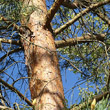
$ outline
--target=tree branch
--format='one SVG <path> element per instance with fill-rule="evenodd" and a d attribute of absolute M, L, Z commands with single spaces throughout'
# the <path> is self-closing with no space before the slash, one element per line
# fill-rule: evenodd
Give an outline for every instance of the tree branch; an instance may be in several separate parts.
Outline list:
<path fill-rule="evenodd" d="M 14 23 L 6 19 L 4 16 L 0 15 L 0 19 L 2 20 L 9 25 L 12 25 L 17 31 L 21 33 L 25 33 L 26 30 L 24 29 L 26 29 L 30 32 L 28 32 L 31 36 L 32 32 L 28 27 L 24 26 L 25 28 L 21 27 Z"/>
<path fill-rule="evenodd" d="M 77 2 L 72 2 L 68 0 L 64 0 L 64 2 L 62 4 L 63 6 L 68 8 L 71 9 L 75 9 L 79 7 L 77 6 L 79 6 Z"/>
<path fill-rule="evenodd" d="M 80 37 L 68 39 L 55 41 L 56 48 L 60 48 L 68 46 L 72 46 L 78 44 L 90 42 L 94 42 L 92 41 L 95 40 L 103 41 L 105 37 L 105 34 L 98 34 L 90 35 L 92 34 L 88 34 Z M 4 43 L 9 43 L 17 45 L 20 45 L 21 47 L 21 44 L 19 40 L 18 41 L 5 39 L 1 38 L 0 37 L 0 41 Z M 10 52 L 9 52 L 10 54 L 12 53 Z M 5 58 L 5 57 L 6 56 L 2 57 Z M 1 58 L 0 60 L 1 62 Z"/>
<path fill-rule="evenodd" d="M 0 105 L 0 109 L 3 110 L 15 110 L 9 107 Z"/>
<path fill-rule="evenodd" d="M 45 19 L 45 27 L 47 27 L 51 24 L 50 23 L 52 20 L 55 14 L 59 8 L 61 4 L 62 4 L 64 0 L 55 0 L 54 4 L 52 6 L 48 12 Z"/>
<path fill-rule="evenodd" d="M 74 38 L 63 40 L 55 41 L 56 47 L 59 48 L 65 47 L 68 46 L 72 46 L 78 44 L 90 42 L 94 42 L 92 41 L 95 40 L 103 41 L 105 37 L 105 34 L 97 34 L 91 35 L 90 34 L 80 37 Z"/>
<path fill-rule="evenodd" d="M 62 4 L 63 6 L 68 8 L 71 9 L 75 9 L 81 6 L 83 8 L 84 8 L 91 5 L 91 4 L 96 3 L 92 0 L 85 0 L 87 2 L 83 2 L 84 0 L 74 0 L 74 2 L 72 2 L 69 0 L 64 0 L 64 2 Z"/>
<path fill-rule="evenodd" d="M 89 106 L 91 104 L 93 100 L 91 99 L 87 101 L 80 104 L 76 107 L 74 107 L 74 104 L 71 110 L 80 110 L 82 108 L 86 107 L 88 103 Z M 96 102 L 98 102 L 104 98 L 108 97 L 107 96 L 108 94 L 110 98 L 110 91 L 107 91 L 107 92 L 97 95 L 92 99 L 96 99 Z"/>
<path fill-rule="evenodd" d="M 21 93 L 14 87 L 10 85 L 6 82 L 0 78 L 0 82 L 12 91 L 18 94 L 21 98 L 22 99 L 30 106 L 32 106 L 32 103 Z"/>
<path fill-rule="evenodd" d="M 95 4 L 92 4 L 86 8 L 86 9 L 82 11 L 78 14 L 72 19 L 63 25 L 59 28 L 55 30 L 55 35 L 59 34 L 61 32 L 65 29 L 69 27 L 69 26 L 75 22 L 82 16 L 83 16 L 89 12 L 99 7 L 108 3 L 110 3 L 110 0 L 104 0 L 106 1 L 99 2 Z"/>
<path fill-rule="evenodd" d="M 79 6 L 78 2 L 73 2 L 73 3 L 69 1 L 68 3 L 68 0 L 63 0 L 65 1 L 61 4 L 64 6 L 70 9 L 75 9 L 79 7 Z M 103 15 L 103 13 L 99 12 L 101 13 L 97 12 L 99 13 L 94 13 L 97 14 L 98 18 L 99 17 L 104 21 L 110 26 L 110 21 L 107 16 Z"/>

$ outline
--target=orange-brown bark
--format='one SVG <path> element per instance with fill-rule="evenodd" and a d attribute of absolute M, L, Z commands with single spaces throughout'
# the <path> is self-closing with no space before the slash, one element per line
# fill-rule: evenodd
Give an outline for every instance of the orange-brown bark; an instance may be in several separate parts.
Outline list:
<path fill-rule="evenodd" d="M 56 51 L 55 44 L 52 33 L 51 34 L 51 29 L 45 28 L 44 30 L 44 22 L 45 24 L 44 17 L 45 17 L 47 12 L 46 8 L 45 1 L 39 0 L 33 0 L 33 2 L 29 2 L 29 5 L 33 3 L 36 7 L 39 6 L 39 10 L 33 12 L 30 16 L 30 18 L 27 24 L 28 28 L 34 33 L 32 35 L 26 36 L 27 32 L 26 33 L 24 37 L 22 37 L 22 42 L 24 47 L 25 53 L 26 64 L 28 67 L 28 71 L 30 78 L 31 76 L 30 82 L 30 86 L 31 96 L 34 102 L 34 103 L 36 110 L 61 110 L 64 106 L 63 107 L 64 96 L 62 83 L 61 78 L 58 61 Z"/>

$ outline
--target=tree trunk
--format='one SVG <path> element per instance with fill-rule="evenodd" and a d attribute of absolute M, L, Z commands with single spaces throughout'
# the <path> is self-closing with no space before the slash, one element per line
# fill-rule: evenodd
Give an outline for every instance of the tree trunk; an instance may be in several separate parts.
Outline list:
<path fill-rule="evenodd" d="M 21 24 L 24 25 L 25 23 L 32 32 L 33 33 L 28 35 L 28 31 L 26 31 L 25 36 L 24 34 L 21 38 L 22 43 L 24 47 L 25 54 L 26 64 L 28 68 L 28 72 L 30 77 L 30 84 L 31 98 L 33 99 L 33 103 L 35 106 L 36 110 L 62 110 L 60 109 L 64 108 L 63 101 L 64 103 L 64 96 L 63 89 L 60 72 L 59 67 L 56 50 L 55 44 L 53 36 L 50 25 L 49 28 L 44 28 L 45 22 L 44 18 L 45 18 L 47 11 L 45 1 L 41 0 L 32 0 L 34 1 L 28 0 L 24 0 L 24 3 L 23 8 L 29 8 L 29 6 L 33 6 L 33 5 L 37 8 L 30 14 L 28 22 L 27 19 L 25 16 L 22 16 Z"/>

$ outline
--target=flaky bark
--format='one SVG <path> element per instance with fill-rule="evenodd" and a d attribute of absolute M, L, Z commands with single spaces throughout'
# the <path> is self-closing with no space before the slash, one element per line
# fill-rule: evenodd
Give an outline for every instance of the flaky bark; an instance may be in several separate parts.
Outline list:
<path fill-rule="evenodd" d="M 33 104 L 35 105 L 36 110 L 61 110 L 64 106 L 63 107 L 64 96 L 61 78 L 58 61 L 56 51 L 55 44 L 52 33 L 51 33 L 50 29 L 46 28 L 44 29 L 45 18 L 47 11 L 45 3 L 45 1 L 39 0 L 33 0 L 33 2 L 25 0 L 26 1 L 24 1 L 27 6 L 27 7 L 33 4 L 35 7 L 36 5 L 37 10 L 33 12 L 30 16 L 29 20 L 26 25 L 28 26 L 28 27 L 33 33 L 32 35 L 28 34 L 28 31 L 26 31 L 26 34 L 22 36 L 21 41 L 24 47 L 25 53 L 26 64 L 28 68 L 28 72 L 30 77 L 31 77 L 30 82 L 30 86 L 31 96 L 33 100 Z M 24 16 L 22 22 L 24 26 L 24 24 L 25 18 Z"/>

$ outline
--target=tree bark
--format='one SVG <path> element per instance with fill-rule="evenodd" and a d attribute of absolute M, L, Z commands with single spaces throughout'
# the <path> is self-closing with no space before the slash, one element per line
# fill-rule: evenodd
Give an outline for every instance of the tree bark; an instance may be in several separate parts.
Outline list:
<path fill-rule="evenodd" d="M 36 10 L 31 13 L 29 19 L 29 21 L 25 20 L 28 19 L 24 16 L 22 16 L 21 24 L 23 25 L 25 24 L 32 32 L 32 34 L 28 34 L 28 29 L 26 32 L 21 38 L 21 41 L 23 45 L 25 53 L 25 56 L 26 64 L 28 68 L 28 74 L 31 78 L 30 79 L 30 85 L 31 97 L 36 110 L 60 110 L 64 108 L 63 101 L 64 103 L 64 95 L 61 77 L 59 67 L 56 50 L 54 38 L 51 29 L 51 27 L 47 28 L 44 28 L 45 18 L 47 11 L 46 7 L 45 0 L 33 0 L 31 3 L 31 0 L 24 0 L 23 9 L 26 5 L 27 8 L 34 5 L 36 8 Z"/>

